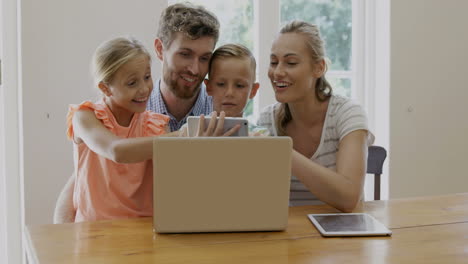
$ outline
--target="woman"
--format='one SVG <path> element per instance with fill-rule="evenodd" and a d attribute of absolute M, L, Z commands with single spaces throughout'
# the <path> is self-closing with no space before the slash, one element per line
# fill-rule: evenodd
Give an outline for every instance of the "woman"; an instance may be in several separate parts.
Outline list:
<path fill-rule="evenodd" d="M 301 21 L 293 21 L 284 26 L 274 41 L 271 49 L 270 64 L 268 75 L 274 90 L 276 99 L 279 103 L 265 107 L 260 116 L 259 125 L 268 127 L 272 135 L 283 136 L 290 136 L 293 140 L 291 192 L 290 205 L 316 204 L 324 202 L 344 212 L 349 212 L 353 211 L 362 195 L 366 166 L 368 145 L 372 144 L 374 139 L 368 128 L 366 115 L 362 107 L 343 97 L 332 94 L 332 89 L 324 76 L 327 68 L 323 43 L 317 26 Z"/>

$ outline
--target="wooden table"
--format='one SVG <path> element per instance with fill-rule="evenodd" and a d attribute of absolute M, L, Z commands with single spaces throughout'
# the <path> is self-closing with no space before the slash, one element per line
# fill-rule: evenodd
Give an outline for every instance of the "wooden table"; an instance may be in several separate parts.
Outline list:
<path fill-rule="evenodd" d="M 305 215 L 312 213 L 330 213 L 338 211 L 326 205 L 290 207 L 288 229 L 283 232 L 215 233 L 193 234 L 153 234 L 152 229 L 152 218 L 146 218 L 57 225 L 27 226 L 25 236 L 29 263 L 185 263 L 451 263 L 468 263 L 468 193 L 442 196 L 382 201 L 365 202 L 358 206 L 356 212 L 365 212 L 374 216 L 393 231 L 392 237 L 359 237 L 325 238 L 321 236 Z"/>

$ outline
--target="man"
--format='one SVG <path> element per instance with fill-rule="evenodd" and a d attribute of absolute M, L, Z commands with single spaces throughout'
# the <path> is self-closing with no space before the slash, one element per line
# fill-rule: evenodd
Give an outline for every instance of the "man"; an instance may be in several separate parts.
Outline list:
<path fill-rule="evenodd" d="M 147 109 L 155 112 L 164 114 L 170 117 L 169 123 L 171 131 L 177 131 L 186 121 L 187 117 L 191 115 L 198 116 L 202 114 L 209 115 L 212 111 L 212 100 L 207 94 L 203 81 L 208 71 L 209 61 L 219 36 L 219 22 L 213 14 L 202 7 L 186 3 L 168 6 L 161 14 L 157 36 L 154 42 L 154 46 L 157 56 L 162 62 L 162 78 L 154 83 L 154 88 L 147 105 Z M 54 223 L 74 222 L 75 216 L 75 211 L 73 203 L 73 192 L 75 179 L 72 175 L 59 195 L 54 214 Z"/>
<path fill-rule="evenodd" d="M 171 118 L 169 124 L 172 132 L 178 130 L 185 123 L 188 116 L 198 116 L 202 114 L 209 115 L 212 110 L 212 100 L 207 94 L 203 82 L 208 71 L 209 61 L 219 36 L 219 22 L 214 15 L 202 7 L 185 3 L 168 6 L 161 14 L 157 36 L 154 45 L 157 56 L 163 63 L 162 72 L 162 79 L 155 82 L 155 86 L 147 106 L 149 110 L 167 115 Z"/>

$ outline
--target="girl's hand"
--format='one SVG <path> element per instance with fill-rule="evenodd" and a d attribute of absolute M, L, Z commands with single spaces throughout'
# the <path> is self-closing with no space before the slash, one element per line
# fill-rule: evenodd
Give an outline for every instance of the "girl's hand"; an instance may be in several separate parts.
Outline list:
<path fill-rule="evenodd" d="M 239 124 L 235 126 L 229 130 L 224 133 L 224 124 L 225 112 L 223 111 L 222 110 L 219 116 L 219 119 L 215 117 L 217 117 L 217 113 L 215 110 L 211 115 L 211 119 L 209 123 L 207 128 L 205 130 L 205 119 L 204 115 L 201 115 L 200 117 L 197 136 L 198 137 L 223 136 L 229 136 L 235 133 L 240 129 L 240 125 Z"/>

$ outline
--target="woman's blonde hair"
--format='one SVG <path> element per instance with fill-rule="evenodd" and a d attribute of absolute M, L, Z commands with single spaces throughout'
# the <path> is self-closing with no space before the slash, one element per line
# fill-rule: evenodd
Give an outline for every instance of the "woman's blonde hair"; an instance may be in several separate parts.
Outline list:
<path fill-rule="evenodd" d="M 115 74 L 120 67 L 132 59 L 142 55 L 146 55 L 150 61 L 151 59 L 150 55 L 141 42 L 131 37 L 119 37 L 107 41 L 101 44 L 96 50 L 93 56 L 92 63 L 92 68 L 95 84 L 97 85 L 102 82 L 107 83 L 111 82 Z"/>
<path fill-rule="evenodd" d="M 332 87 L 326 79 L 324 75 L 328 67 L 325 58 L 325 52 L 324 43 L 320 35 L 320 31 L 317 26 L 304 21 L 295 20 L 286 24 L 280 31 L 280 34 L 291 33 L 297 33 L 306 37 L 306 44 L 310 51 L 311 59 L 313 64 L 319 63 L 320 61 L 325 60 L 325 70 L 322 76 L 317 79 L 315 87 L 315 94 L 317 99 L 322 102 L 326 101 L 332 94 Z M 286 125 L 292 120 L 292 116 L 289 107 L 287 103 L 281 103 L 276 116 L 276 123 L 278 134 L 282 136 L 286 135 Z"/>

